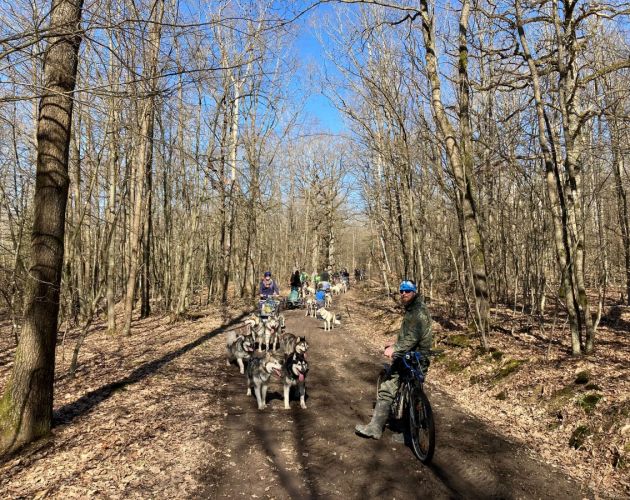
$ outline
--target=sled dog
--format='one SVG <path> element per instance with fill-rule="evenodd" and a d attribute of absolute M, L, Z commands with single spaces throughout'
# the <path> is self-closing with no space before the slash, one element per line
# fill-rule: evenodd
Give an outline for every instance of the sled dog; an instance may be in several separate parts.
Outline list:
<path fill-rule="evenodd" d="M 247 376 L 247 395 L 251 397 L 251 389 L 254 388 L 254 392 L 256 397 L 259 411 L 266 407 L 266 397 L 269 380 L 272 374 L 281 377 L 282 375 L 283 364 L 273 357 L 271 353 L 266 353 L 263 358 L 253 357 L 248 364 L 246 372 Z"/>
<path fill-rule="evenodd" d="M 282 336 L 281 341 L 281 347 L 285 357 L 287 357 L 295 353 L 302 355 L 307 351 L 309 346 L 307 341 L 305 337 L 297 337 L 291 333 L 287 333 Z"/>
<path fill-rule="evenodd" d="M 339 320 L 337 320 L 334 314 L 324 308 L 318 308 L 317 313 L 324 321 L 324 330 L 327 331 L 331 330 L 334 326 L 334 324 L 341 324 Z"/>
<path fill-rule="evenodd" d="M 262 345 L 264 341 L 266 351 L 269 351 L 273 343 L 273 349 L 277 348 L 278 338 L 278 332 L 280 328 L 280 322 L 274 318 L 270 318 L 262 323 L 262 330 L 259 336 L 259 340 L 258 351 L 262 353 Z"/>
<path fill-rule="evenodd" d="M 306 383 L 306 375 L 308 371 L 308 364 L 304 356 L 297 353 L 294 353 L 288 357 L 283 365 L 282 376 L 284 395 L 284 409 L 290 409 L 289 400 L 291 387 L 297 387 L 300 395 L 300 404 L 301 408 L 306 409 L 305 399 Z"/>
<path fill-rule="evenodd" d="M 326 308 L 330 308 L 332 305 L 332 297 L 330 293 L 328 291 L 325 295 L 325 298 L 324 303 Z"/>
<path fill-rule="evenodd" d="M 315 313 L 317 306 L 314 296 L 309 296 L 306 300 L 306 316 L 310 316 L 315 317 Z"/>
<path fill-rule="evenodd" d="M 253 335 L 250 334 L 246 335 L 239 335 L 234 339 L 228 339 L 227 348 L 227 365 L 229 366 L 232 361 L 236 361 L 239 367 L 240 373 L 244 375 L 244 360 L 247 361 L 251 358 L 254 348 L 255 341 Z"/>
<path fill-rule="evenodd" d="M 339 295 L 341 292 L 341 286 L 338 284 L 331 286 L 330 289 L 331 293 L 335 295 Z"/>
<path fill-rule="evenodd" d="M 244 320 L 244 324 L 248 327 L 248 332 L 251 334 L 254 329 L 260 325 L 261 321 L 260 317 L 256 314 L 252 313 Z"/>

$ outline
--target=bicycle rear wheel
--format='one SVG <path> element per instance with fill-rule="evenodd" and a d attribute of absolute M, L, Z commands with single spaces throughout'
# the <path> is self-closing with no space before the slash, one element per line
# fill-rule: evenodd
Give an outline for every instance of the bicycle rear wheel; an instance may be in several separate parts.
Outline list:
<path fill-rule="evenodd" d="M 433 457 L 435 446 L 435 428 L 432 410 L 428 399 L 423 390 L 418 387 L 412 390 L 410 394 L 409 407 L 409 423 L 412 446 L 414 453 L 421 462 L 425 463 L 429 463 Z"/>

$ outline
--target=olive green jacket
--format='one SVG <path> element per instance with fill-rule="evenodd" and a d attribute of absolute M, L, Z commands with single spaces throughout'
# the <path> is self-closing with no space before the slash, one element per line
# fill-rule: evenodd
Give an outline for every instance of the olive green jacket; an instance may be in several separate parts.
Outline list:
<path fill-rule="evenodd" d="M 432 321 L 426 305 L 417 295 L 412 302 L 405 306 L 405 312 L 400 330 L 398 334 L 397 340 L 393 347 L 395 354 L 403 354 L 408 351 L 415 350 L 419 350 L 423 355 L 423 367 L 426 369 L 429 365 L 429 359 L 428 355 L 432 345 L 432 330 L 431 325 Z"/>

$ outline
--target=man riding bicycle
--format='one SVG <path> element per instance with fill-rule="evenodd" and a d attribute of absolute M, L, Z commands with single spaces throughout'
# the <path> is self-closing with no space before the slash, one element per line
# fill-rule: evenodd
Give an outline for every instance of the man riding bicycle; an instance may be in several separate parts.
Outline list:
<path fill-rule="evenodd" d="M 401 327 L 395 342 L 390 343 L 385 347 L 384 355 L 391 359 L 398 357 L 409 351 L 416 350 L 422 352 L 422 369 L 426 374 L 429 364 L 429 354 L 432 344 L 432 332 L 430 315 L 425 304 L 417 294 L 417 286 L 411 281 L 406 280 L 401 282 L 399 288 L 401 300 L 405 310 Z M 391 405 L 399 386 L 399 375 L 394 372 L 389 379 L 383 381 L 380 386 L 372 419 L 368 425 L 357 425 L 355 429 L 357 434 L 363 437 L 368 437 L 376 439 L 380 439 L 385 424 L 389 416 Z"/>

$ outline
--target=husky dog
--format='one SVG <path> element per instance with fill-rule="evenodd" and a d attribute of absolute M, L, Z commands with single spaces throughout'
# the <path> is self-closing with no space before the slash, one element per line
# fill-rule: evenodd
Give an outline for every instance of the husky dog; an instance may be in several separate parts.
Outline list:
<path fill-rule="evenodd" d="M 308 364 L 304 356 L 297 353 L 294 353 L 285 360 L 282 371 L 282 377 L 284 393 L 284 409 L 290 409 L 289 400 L 290 391 L 291 387 L 297 386 L 300 394 L 300 404 L 301 408 L 306 409 L 305 398 L 305 385 L 306 375 L 309 369 Z"/>
<path fill-rule="evenodd" d="M 252 334 L 255 329 L 260 326 L 261 321 L 260 317 L 256 314 L 252 313 L 244 320 L 244 324 L 248 327 L 248 334 Z"/>
<path fill-rule="evenodd" d="M 229 366 L 235 359 L 238 364 L 241 374 L 244 374 L 244 360 L 249 360 L 254 350 L 254 346 L 255 342 L 254 337 L 250 334 L 245 335 L 239 335 L 235 338 L 228 338 L 227 347 L 227 365 Z"/>
<path fill-rule="evenodd" d="M 324 308 L 320 308 L 316 311 L 318 315 L 321 316 L 324 321 L 324 330 L 327 331 L 331 330 L 334 326 L 334 324 L 341 324 L 339 320 L 337 320 L 334 314 Z"/>
<path fill-rule="evenodd" d="M 295 353 L 299 355 L 304 355 L 308 349 L 309 345 L 305 337 L 297 337 L 290 333 L 285 333 L 281 338 L 280 345 L 284 353 L 285 357 L 287 357 Z"/>
<path fill-rule="evenodd" d="M 283 366 L 282 363 L 273 357 L 271 353 L 266 353 L 263 358 L 253 357 L 248 364 L 246 372 L 247 376 L 247 394 L 249 397 L 253 386 L 259 410 L 266 408 L 266 397 L 269 380 L 272 373 L 281 378 Z"/>
<path fill-rule="evenodd" d="M 280 323 L 276 318 L 271 318 L 264 322 L 263 323 L 263 328 L 262 335 L 265 345 L 265 350 L 269 351 L 272 344 L 275 351 L 278 341 L 278 332 L 280 328 Z M 262 350 L 262 342 L 259 342 L 259 352 L 263 351 Z"/>
<path fill-rule="evenodd" d="M 281 329 L 284 330 L 285 330 L 286 326 L 285 325 L 285 317 L 283 314 L 279 314 L 277 318 Z"/>
<path fill-rule="evenodd" d="M 314 296 L 309 296 L 306 300 L 306 312 L 305 316 L 310 316 L 315 317 L 315 313 L 317 306 Z"/>
<path fill-rule="evenodd" d="M 327 292 L 325 295 L 324 306 L 327 308 L 331 307 L 332 303 L 332 298 L 331 294 Z"/>
<path fill-rule="evenodd" d="M 341 285 L 339 284 L 337 284 L 330 287 L 331 294 L 338 295 L 341 293 Z"/>

